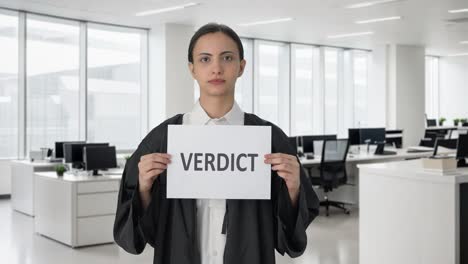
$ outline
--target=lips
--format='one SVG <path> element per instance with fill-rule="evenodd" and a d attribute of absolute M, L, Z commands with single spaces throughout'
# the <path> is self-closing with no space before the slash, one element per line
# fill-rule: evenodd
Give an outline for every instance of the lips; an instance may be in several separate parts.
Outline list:
<path fill-rule="evenodd" d="M 210 84 L 217 85 L 224 84 L 225 82 L 225 80 L 221 79 L 215 79 L 208 81 Z"/>

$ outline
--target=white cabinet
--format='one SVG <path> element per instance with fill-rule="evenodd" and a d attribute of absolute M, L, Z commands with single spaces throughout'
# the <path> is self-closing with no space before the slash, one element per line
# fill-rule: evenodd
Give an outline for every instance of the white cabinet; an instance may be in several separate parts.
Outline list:
<path fill-rule="evenodd" d="M 55 173 L 45 173 L 36 173 L 36 200 L 35 205 L 36 209 L 35 226 L 35 231 L 40 234 L 70 246 L 75 247 L 93 245 L 113 242 L 113 226 L 117 202 L 118 192 L 121 176 L 78 176 L 66 174 L 62 177 L 57 177 Z"/>
<path fill-rule="evenodd" d="M 36 172 L 53 171 L 57 163 L 41 162 L 17 161 L 11 161 L 11 194 L 12 208 L 15 210 L 34 217 L 35 212 L 34 207 L 34 173 Z"/>

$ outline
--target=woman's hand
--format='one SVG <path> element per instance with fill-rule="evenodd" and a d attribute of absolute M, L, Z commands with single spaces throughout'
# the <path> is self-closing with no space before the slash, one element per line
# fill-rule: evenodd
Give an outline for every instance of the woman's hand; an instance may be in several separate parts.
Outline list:
<path fill-rule="evenodd" d="M 154 153 L 141 156 L 140 161 L 138 164 L 139 174 L 139 190 L 140 196 L 142 200 L 143 206 L 146 209 L 149 204 L 151 197 L 150 191 L 152 186 L 154 182 L 161 173 L 167 168 L 167 164 L 171 162 L 169 154 L 163 153 Z"/>
<path fill-rule="evenodd" d="M 272 164 L 272 170 L 277 172 L 278 175 L 284 179 L 287 186 L 288 190 L 293 206 L 296 206 L 299 194 L 300 184 L 300 165 L 298 161 L 296 156 L 286 154 L 282 153 L 275 153 L 271 154 L 265 154 L 265 164 Z"/>

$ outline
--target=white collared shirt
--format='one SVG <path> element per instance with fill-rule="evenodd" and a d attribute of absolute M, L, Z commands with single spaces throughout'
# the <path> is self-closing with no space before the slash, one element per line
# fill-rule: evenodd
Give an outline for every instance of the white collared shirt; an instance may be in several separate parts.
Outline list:
<path fill-rule="evenodd" d="M 222 234 L 222 228 L 226 207 L 225 209 L 226 200 L 222 199 L 199 199 L 196 201 L 197 209 L 197 222 L 198 236 L 200 248 L 201 260 L 201 264 L 219 264 L 223 263 L 223 257 L 226 240 L 226 235 Z M 210 118 L 206 112 L 201 106 L 198 100 L 191 112 L 184 114 L 183 119 L 183 125 L 244 125 L 244 113 L 235 101 L 232 109 L 221 118 Z"/>

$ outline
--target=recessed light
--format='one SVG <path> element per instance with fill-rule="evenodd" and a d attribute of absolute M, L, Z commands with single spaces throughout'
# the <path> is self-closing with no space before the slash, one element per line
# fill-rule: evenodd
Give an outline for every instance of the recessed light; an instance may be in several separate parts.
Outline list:
<path fill-rule="evenodd" d="M 199 3 L 187 3 L 187 4 L 169 7 L 165 8 L 150 10 L 139 12 L 134 15 L 138 16 L 146 16 L 161 13 L 173 11 L 182 9 L 199 5 Z"/>
<path fill-rule="evenodd" d="M 460 53 L 456 54 L 452 54 L 446 55 L 449 57 L 455 57 L 464 56 L 468 56 L 468 53 Z"/>
<path fill-rule="evenodd" d="M 404 1 L 402 0 L 378 0 L 376 1 L 371 1 L 358 3 L 346 6 L 345 8 L 351 9 L 368 7 L 377 5 L 381 4 L 385 4 L 395 2 Z"/>
<path fill-rule="evenodd" d="M 276 23 L 285 22 L 294 20 L 294 19 L 290 17 L 288 18 L 282 18 L 270 20 L 260 21 L 245 23 L 237 24 L 240 26 L 249 26 L 260 25 Z"/>
<path fill-rule="evenodd" d="M 342 34 L 336 35 L 331 35 L 327 37 L 331 39 L 339 38 L 352 37 L 359 36 L 370 35 L 375 33 L 373 32 L 357 32 L 355 33 Z"/>
<path fill-rule="evenodd" d="M 358 24 L 363 24 L 372 23 L 388 21 L 395 20 L 399 20 L 403 18 L 400 16 L 392 16 L 394 17 L 390 17 L 380 18 L 372 19 L 356 21 L 355 23 Z"/>
<path fill-rule="evenodd" d="M 460 44 L 468 44 L 468 40 L 466 41 L 460 41 Z"/>
<path fill-rule="evenodd" d="M 466 8 L 464 9 L 450 10 L 447 12 L 452 13 L 459 13 L 468 12 L 468 8 Z"/>

